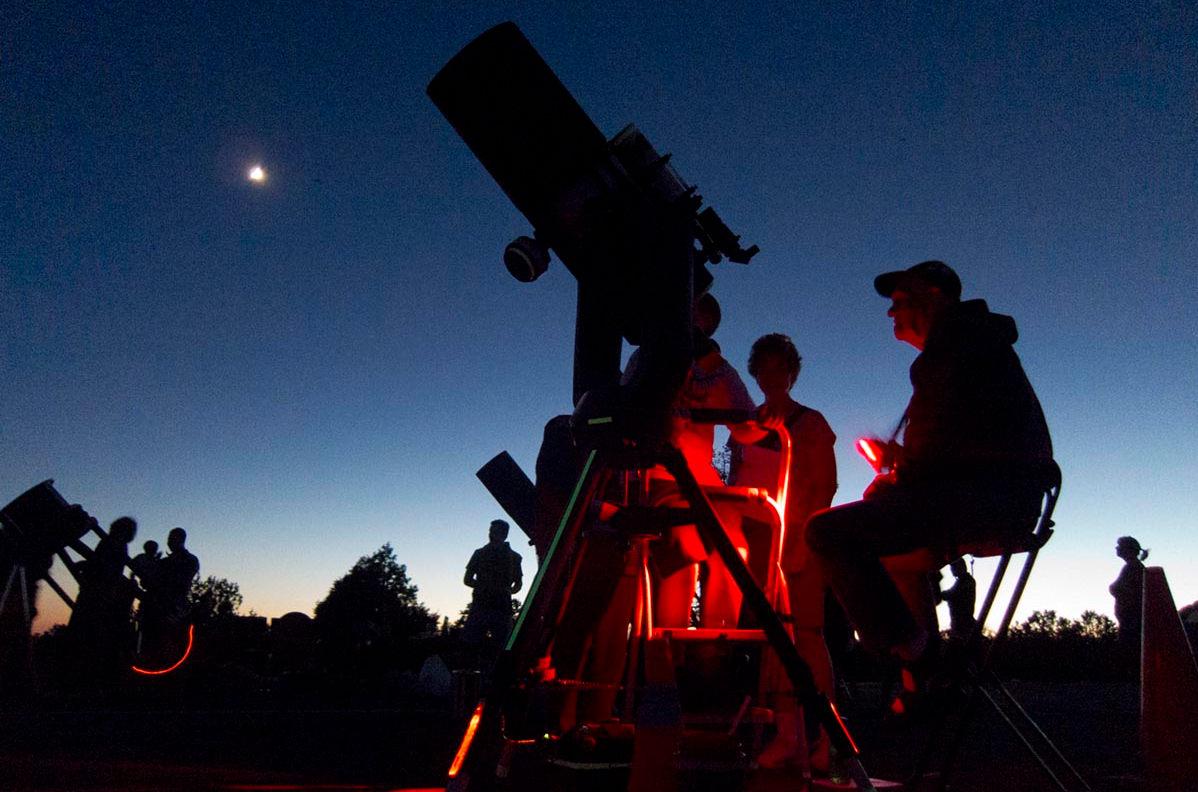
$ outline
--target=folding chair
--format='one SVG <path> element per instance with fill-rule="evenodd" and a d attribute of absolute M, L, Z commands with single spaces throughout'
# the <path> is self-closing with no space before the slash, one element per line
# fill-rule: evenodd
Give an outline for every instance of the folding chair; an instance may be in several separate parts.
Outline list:
<path fill-rule="evenodd" d="M 998 564 L 976 619 L 976 624 L 958 659 L 959 667 L 947 669 L 960 679 L 968 698 L 940 755 L 938 770 L 929 772 L 940 734 L 946 730 L 952 712 L 945 709 L 934 725 L 925 750 L 908 785 L 913 790 L 926 783 L 939 792 L 945 789 L 954 769 L 954 762 L 982 699 L 990 705 L 1033 758 L 1057 789 L 1068 792 L 1072 789 L 1090 790 L 1089 786 L 1045 733 L 1014 697 L 992 669 L 998 648 L 1003 644 L 1039 552 L 1053 534 L 1053 514 L 1061 489 L 1061 472 L 1056 463 L 1049 463 L 1042 472 L 1043 496 L 1041 511 L 1030 533 L 1022 534 L 1000 545 L 989 547 L 964 547 L 961 553 L 977 557 L 999 557 Z M 1013 556 L 1020 553 L 1026 554 L 1023 565 L 1002 617 L 988 646 L 984 638 L 985 622 L 996 601 Z"/>

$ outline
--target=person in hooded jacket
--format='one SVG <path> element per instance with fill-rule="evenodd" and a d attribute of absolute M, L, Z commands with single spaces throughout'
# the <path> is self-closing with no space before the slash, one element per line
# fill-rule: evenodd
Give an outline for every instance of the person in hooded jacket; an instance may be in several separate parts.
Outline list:
<path fill-rule="evenodd" d="M 905 270 L 881 274 L 874 280 L 877 293 L 893 301 L 887 313 L 893 320 L 895 337 L 921 351 L 909 369 L 913 390 L 904 418 L 903 444 L 892 443 L 892 471 L 875 479 L 861 500 L 815 514 L 807 524 L 807 541 L 828 583 L 867 646 L 897 656 L 905 665 L 902 693 L 917 695 L 936 655 L 933 595 L 925 574 L 887 574 L 892 560 L 926 549 L 939 559 L 955 558 L 973 548 L 998 546 L 1029 531 L 1038 515 L 1047 472 L 1052 462 L 1052 444 L 1041 406 L 1013 347 L 1018 334 L 1012 317 L 992 313 L 983 299 L 962 301 L 960 277 L 942 261 L 924 261 Z"/>

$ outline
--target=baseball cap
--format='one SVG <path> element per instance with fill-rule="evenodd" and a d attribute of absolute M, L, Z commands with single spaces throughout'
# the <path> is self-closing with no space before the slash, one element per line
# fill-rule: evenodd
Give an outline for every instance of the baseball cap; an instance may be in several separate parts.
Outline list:
<path fill-rule="evenodd" d="M 918 281 L 937 288 L 948 298 L 959 301 L 962 289 L 960 279 L 953 269 L 943 262 L 936 260 L 929 260 L 914 265 L 905 270 L 884 273 L 876 277 L 874 283 L 875 289 L 881 296 L 890 297 L 894 291 L 913 281 Z"/>

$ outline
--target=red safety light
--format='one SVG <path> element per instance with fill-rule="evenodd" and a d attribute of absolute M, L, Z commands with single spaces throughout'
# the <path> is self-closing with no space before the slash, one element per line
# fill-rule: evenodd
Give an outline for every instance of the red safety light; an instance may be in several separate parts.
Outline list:
<path fill-rule="evenodd" d="M 881 444 L 876 440 L 869 438 L 859 438 L 856 443 L 856 447 L 858 451 L 869 463 L 876 473 L 880 473 L 884 465 L 883 463 L 884 455 Z"/>
<path fill-rule="evenodd" d="M 182 656 L 173 664 L 165 668 L 155 670 L 145 669 L 136 666 L 132 666 L 132 670 L 137 673 L 144 675 L 161 675 L 169 673 L 180 667 L 188 658 L 192 650 L 194 642 L 194 625 L 189 625 L 188 632 L 188 640 L 186 648 Z"/>
<path fill-rule="evenodd" d="M 448 775 L 451 779 L 456 777 L 461 769 L 481 720 L 485 703 L 485 700 L 479 700 L 469 722 L 465 733 L 449 769 Z"/>

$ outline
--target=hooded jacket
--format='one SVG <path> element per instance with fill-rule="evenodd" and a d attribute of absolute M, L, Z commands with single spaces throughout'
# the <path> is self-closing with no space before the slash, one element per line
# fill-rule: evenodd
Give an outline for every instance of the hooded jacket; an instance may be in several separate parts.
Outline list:
<path fill-rule="evenodd" d="M 929 479 L 1032 478 L 1052 457 L 1051 441 L 1041 406 L 1012 346 L 1019 337 L 1012 317 L 991 313 L 983 300 L 969 300 L 950 307 L 932 326 L 924 347 L 909 369 L 913 392 L 907 409 L 903 459 L 898 468 L 898 481 L 914 482 Z"/>

